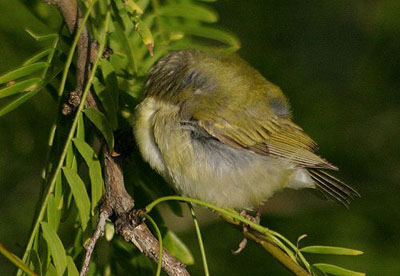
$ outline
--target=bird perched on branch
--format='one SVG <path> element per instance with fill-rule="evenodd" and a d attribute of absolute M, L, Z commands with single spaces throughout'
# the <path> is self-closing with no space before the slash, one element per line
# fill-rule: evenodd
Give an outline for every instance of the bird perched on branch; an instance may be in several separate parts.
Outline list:
<path fill-rule="evenodd" d="M 196 50 L 182 50 L 172 52 L 159 60 L 151 69 L 145 88 L 145 99 L 136 107 L 134 133 L 143 158 L 181 194 L 223 207 L 241 210 L 251 210 L 264 202 L 275 193 L 285 188 L 299 189 L 306 188 L 318 188 L 328 197 L 333 198 L 347 207 L 351 198 L 360 196 L 355 190 L 324 171 L 338 169 L 314 152 L 318 146 L 302 129 L 292 121 L 289 105 L 280 88 L 269 82 L 257 71 L 235 54 L 207 53 Z"/>

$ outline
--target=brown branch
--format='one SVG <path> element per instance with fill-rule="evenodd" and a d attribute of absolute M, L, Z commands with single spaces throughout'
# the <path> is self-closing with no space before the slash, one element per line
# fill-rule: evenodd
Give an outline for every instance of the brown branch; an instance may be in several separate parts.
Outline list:
<path fill-rule="evenodd" d="M 100 213 L 98 225 L 92 237 L 85 247 L 87 251 L 86 252 L 80 275 L 83 276 L 87 274 L 91 258 L 97 241 L 104 233 L 106 221 L 113 213 L 117 216 L 115 221 L 117 232 L 128 241 L 133 243 L 141 252 L 155 261 L 158 262 L 159 243 L 142 219 L 138 211 L 134 210 L 134 201 L 125 188 L 122 169 L 116 158 L 113 157 L 105 147 L 104 158 L 106 193 L 104 201 L 100 208 Z M 80 102 L 82 91 L 87 77 L 90 72 L 91 61 L 97 56 L 98 47 L 96 41 L 90 42 L 90 37 L 85 26 L 77 43 L 77 80 L 76 89 L 69 94 L 68 104 L 64 104 L 62 112 L 69 115 Z M 48 3 L 57 5 L 71 34 L 77 31 L 81 23 L 81 15 L 77 0 L 43 0 Z M 190 276 L 184 265 L 164 249 L 162 261 L 162 267 L 167 274 L 173 276 Z M 89 92 L 86 105 L 100 109 L 101 105 L 96 103 L 96 98 Z M 107 48 L 105 55 L 109 55 L 113 52 Z M 101 141 L 101 135 L 97 135 Z"/>

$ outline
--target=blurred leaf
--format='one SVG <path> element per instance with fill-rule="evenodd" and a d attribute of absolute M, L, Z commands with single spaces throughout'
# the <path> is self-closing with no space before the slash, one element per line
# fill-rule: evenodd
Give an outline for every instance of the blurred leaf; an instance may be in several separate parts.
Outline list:
<path fill-rule="evenodd" d="M 239 49 L 240 47 L 240 43 L 237 37 L 234 35 L 228 32 L 214 28 L 202 26 L 197 26 L 183 25 L 181 26 L 169 26 L 170 30 L 180 31 L 184 33 L 209 39 L 215 40 L 221 42 L 230 46 L 234 49 Z"/>
<path fill-rule="evenodd" d="M 187 265 L 192 265 L 194 264 L 194 260 L 193 256 L 187 246 L 177 237 L 175 233 L 170 230 L 168 230 L 163 239 L 164 246 L 169 252 L 183 263 Z"/>
<path fill-rule="evenodd" d="M 115 233 L 115 229 L 113 224 L 108 222 L 106 222 L 105 229 L 105 237 L 107 241 L 111 241 L 113 238 Z"/>
<path fill-rule="evenodd" d="M 0 117 L 10 112 L 18 107 L 27 101 L 36 94 L 39 90 L 35 91 L 33 91 L 19 96 L 15 99 L 4 105 L 5 106 L 0 107 Z"/>
<path fill-rule="evenodd" d="M 41 79 L 39 78 L 32 78 L 30 79 L 18 82 L 9 86 L 0 89 L 0 98 L 6 97 L 17 93 L 28 92 L 34 90 L 41 81 Z"/>
<path fill-rule="evenodd" d="M 109 122 L 108 121 L 104 114 L 97 110 L 93 108 L 89 108 L 82 110 L 89 119 L 97 128 L 102 134 L 105 139 L 108 146 L 108 148 L 110 152 L 113 150 L 114 146 L 114 141 L 113 132 Z"/>
<path fill-rule="evenodd" d="M 25 264 L 15 255 L 9 251 L 0 243 L 0 253 L 11 262 L 23 271 L 29 275 L 34 276 L 39 276 L 34 272 Z"/>
<path fill-rule="evenodd" d="M 67 256 L 67 264 L 68 272 L 68 276 L 79 276 L 79 272 L 74 262 L 74 261 L 71 256 Z"/>
<path fill-rule="evenodd" d="M 58 38 L 58 34 L 53 33 L 51 34 L 39 35 L 28 29 L 25 29 L 26 32 L 33 38 L 38 41 L 42 41 L 51 39 L 55 39 Z"/>
<path fill-rule="evenodd" d="M 161 15 L 173 17 L 180 17 L 207 22 L 208 23 L 213 23 L 217 21 L 218 17 L 217 13 L 210 9 L 199 5 L 189 4 L 169 4 L 164 6 L 160 7 L 159 12 Z"/>
<path fill-rule="evenodd" d="M 325 273 L 326 273 L 339 276 L 363 276 L 367 275 L 365 273 L 357 272 L 342 268 L 334 265 L 321 263 L 317 263 L 319 264 L 313 264 L 312 266 L 317 268 Z"/>
<path fill-rule="evenodd" d="M 125 5 L 130 8 L 132 12 L 136 12 L 138 14 L 143 14 L 143 11 L 141 7 L 140 9 L 140 6 L 132 0 L 129 0 L 125 1 L 124 5 Z"/>
<path fill-rule="evenodd" d="M 50 49 L 52 48 L 48 49 L 47 49 L 36 54 L 31 57 L 24 62 L 23 65 L 28 65 L 33 63 L 43 58 L 51 53 L 54 49 Z"/>
<path fill-rule="evenodd" d="M 81 155 L 85 161 L 89 169 L 89 175 L 91 183 L 91 197 L 92 215 L 94 215 L 95 208 L 96 208 L 98 203 L 101 199 L 103 192 L 104 182 L 103 182 L 101 166 L 98 158 L 94 151 L 85 141 L 74 138 L 73 142 L 78 151 Z"/>
<path fill-rule="evenodd" d="M 34 270 L 37 274 L 42 275 L 43 275 L 42 264 L 41 260 L 40 259 L 39 255 L 37 251 L 32 249 L 30 252 L 30 259 L 33 265 Z"/>
<path fill-rule="evenodd" d="M 138 32 L 142 40 L 149 52 L 152 57 L 153 55 L 154 41 L 153 36 L 149 28 L 146 23 L 139 19 L 138 20 L 135 26 L 136 31 Z"/>
<path fill-rule="evenodd" d="M 62 169 L 65 177 L 70 187 L 78 209 L 80 217 L 83 231 L 85 230 L 89 220 L 90 212 L 90 201 L 86 189 L 85 185 L 77 173 L 67 167 L 63 167 Z"/>
<path fill-rule="evenodd" d="M 300 249 L 301 252 L 317 254 L 322 254 L 341 255 L 359 255 L 363 254 L 363 252 L 358 250 L 350 249 L 341 247 L 325 246 L 308 246 Z"/>
<path fill-rule="evenodd" d="M 67 264 L 66 253 L 63 245 L 59 237 L 56 232 L 48 223 L 42 221 L 41 226 L 43 232 L 43 236 L 46 241 L 48 247 L 54 263 L 56 271 L 57 271 L 57 275 L 62 276 L 66 268 Z"/>
<path fill-rule="evenodd" d="M 46 62 L 38 62 L 31 64 L 23 66 L 22 66 L 1 76 L 0 77 L 0 84 L 15 80 L 21 77 L 29 75 L 41 69 L 48 67 L 48 63 Z"/>
<path fill-rule="evenodd" d="M 57 271 L 55 267 L 51 264 L 50 264 L 47 269 L 46 276 L 60 276 Z"/>

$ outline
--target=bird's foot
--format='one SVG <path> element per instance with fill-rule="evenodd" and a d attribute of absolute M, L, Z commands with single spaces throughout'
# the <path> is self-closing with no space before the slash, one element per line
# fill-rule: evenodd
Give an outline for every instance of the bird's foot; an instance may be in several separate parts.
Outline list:
<path fill-rule="evenodd" d="M 242 231 L 244 236 L 241 242 L 239 243 L 238 248 L 238 249 L 232 251 L 233 254 L 236 255 L 242 252 L 245 248 L 247 244 L 248 238 L 247 240 L 246 234 L 249 230 L 249 226 L 247 225 L 243 225 Z M 253 222 L 257 224 L 259 224 L 261 219 L 261 214 L 263 205 L 261 204 L 260 204 L 257 211 L 256 217 L 254 217 L 250 215 L 247 214 L 245 210 L 241 211 L 240 214 L 240 215 Z"/>

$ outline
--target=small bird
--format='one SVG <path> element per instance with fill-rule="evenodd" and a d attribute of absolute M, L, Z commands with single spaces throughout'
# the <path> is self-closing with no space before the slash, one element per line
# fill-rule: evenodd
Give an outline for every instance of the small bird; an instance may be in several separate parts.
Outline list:
<path fill-rule="evenodd" d="M 336 167 L 315 153 L 317 145 L 301 128 L 293 122 L 288 102 L 280 88 L 268 81 L 258 72 L 236 54 L 208 53 L 198 50 L 181 50 L 172 52 L 159 60 L 151 69 L 145 87 L 145 97 L 135 110 L 134 132 L 139 149 L 144 159 L 169 183 L 182 195 L 198 199 L 221 207 L 239 210 L 253 210 L 277 192 L 287 188 L 297 189 L 308 188 L 318 188 L 328 197 L 336 200 L 347 207 L 351 199 L 360 195 L 354 190 L 323 170 L 338 170 Z"/>

